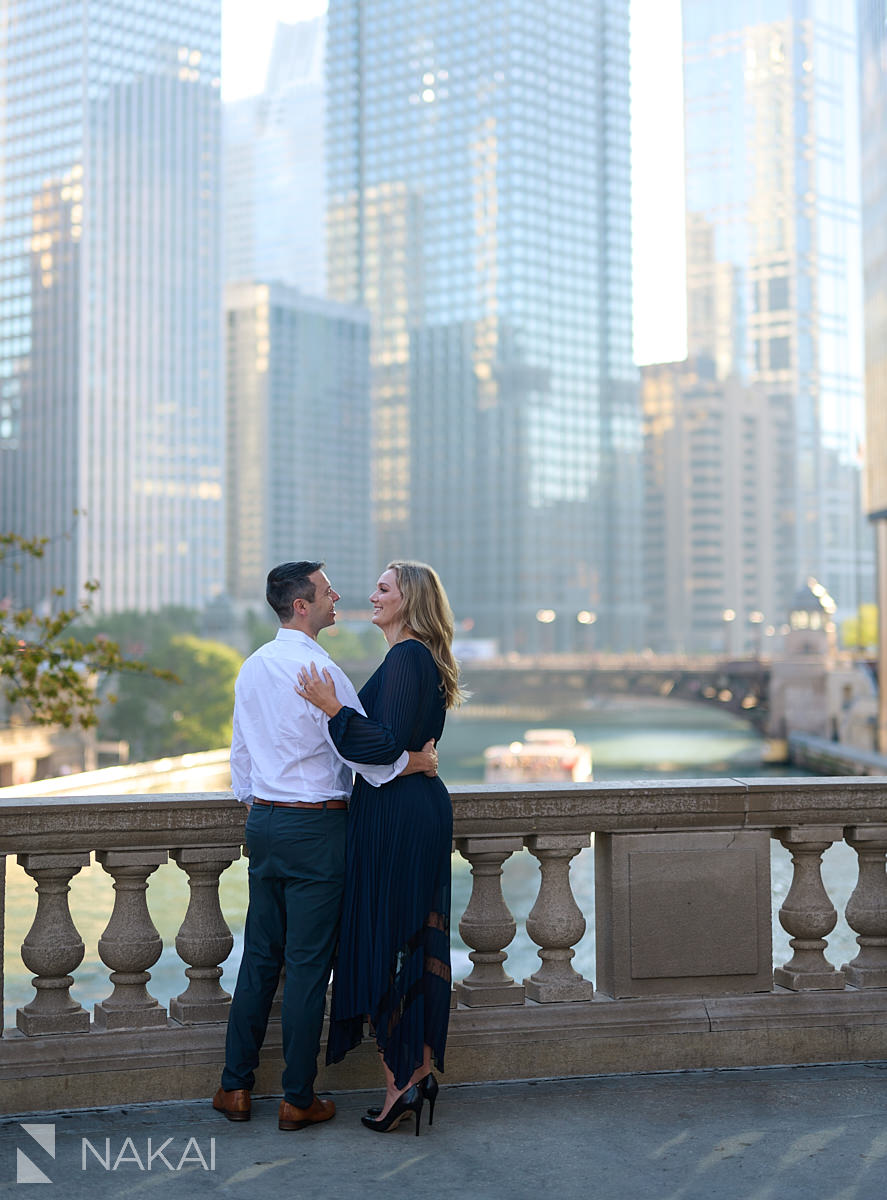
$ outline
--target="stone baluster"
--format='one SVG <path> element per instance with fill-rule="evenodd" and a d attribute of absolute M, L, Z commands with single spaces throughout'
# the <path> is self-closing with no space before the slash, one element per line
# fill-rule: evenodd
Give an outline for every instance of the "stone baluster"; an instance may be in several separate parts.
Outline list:
<path fill-rule="evenodd" d="M 794 870 L 792 883 L 779 914 L 780 923 L 789 935 L 794 954 L 789 961 L 774 971 L 774 983 L 791 990 L 837 990 L 844 988 L 845 978 L 841 971 L 835 970 L 824 954 L 827 944 L 826 938 L 837 922 L 837 914 L 823 886 L 821 875 L 821 857 L 830 845 L 843 837 L 843 829 L 839 827 L 804 826 L 778 829 L 774 833 L 792 855 Z"/>
<path fill-rule="evenodd" d="M 518 837 L 489 837 L 477 836 L 456 839 L 456 848 L 471 865 L 473 880 L 472 894 L 459 926 L 460 934 L 467 945 L 472 947 L 469 956 L 474 965 L 470 974 L 455 987 L 459 1002 L 471 1007 L 523 1004 L 526 990 L 506 974 L 502 965 L 506 958 L 505 947 L 509 945 L 516 933 L 516 923 L 504 900 L 501 887 L 502 868 L 505 861 L 513 852 L 522 849 L 522 839 Z"/>
<path fill-rule="evenodd" d="M 95 1025 L 106 1030 L 115 1030 L 154 1027 L 167 1024 L 167 1012 L 147 990 L 151 967 L 157 962 L 162 951 L 162 942 L 149 914 L 146 897 L 148 876 L 160 865 L 168 861 L 167 851 L 150 850 L 98 851 L 97 859 L 114 880 L 115 902 L 109 922 L 98 943 L 99 956 L 112 971 L 110 978 L 115 987 L 111 994 L 94 1007 Z"/>
<path fill-rule="evenodd" d="M 35 880 L 38 900 L 34 921 L 22 945 L 21 954 L 25 966 L 34 973 L 35 996 L 27 1005 L 17 1010 L 16 1023 L 19 1030 L 29 1036 L 48 1034 L 84 1032 L 89 1029 L 89 1014 L 70 996 L 71 974 L 84 958 L 85 946 L 71 918 L 68 899 L 70 879 L 91 861 L 89 852 L 60 854 L 46 853 L 27 853 L 18 855 L 18 863 Z"/>
<path fill-rule="evenodd" d="M 845 832 L 847 842 L 855 849 L 858 856 L 858 883 L 848 902 L 845 913 L 848 924 L 858 935 L 856 940 L 860 948 L 855 958 L 843 967 L 843 973 L 847 982 L 857 988 L 887 988 L 887 873 L 885 869 L 885 855 L 887 851 L 887 826 L 849 827 Z"/>
<path fill-rule="evenodd" d="M 224 971 L 220 964 L 230 955 L 234 939 L 222 913 L 219 898 L 219 876 L 230 864 L 241 856 L 239 846 L 227 847 L 185 848 L 172 851 L 172 859 L 188 874 L 190 893 L 189 905 L 175 941 L 177 953 L 188 965 L 185 971 L 189 984 L 184 992 L 170 1001 L 169 1015 L 185 1025 L 226 1020 L 231 997 L 218 983 Z"/>
<path fill-rule="evenodd" d="M 526 922 L 527 933 L 539 947 L 540 968 L 524 981 L 527 997 L 538 1002 L 591 1000 L 594 993 L 593 984 L 577 973 L 571 963 L 575 953 L 573 947 L 585 933 L 586 921 L 573 896 L 569 877 L 571 859 L 582 849 L 590 845 L 590 835 L 533 835 L 526 839 L 527 848 L 539 861 L 541 875 L 539 893 Z"/>

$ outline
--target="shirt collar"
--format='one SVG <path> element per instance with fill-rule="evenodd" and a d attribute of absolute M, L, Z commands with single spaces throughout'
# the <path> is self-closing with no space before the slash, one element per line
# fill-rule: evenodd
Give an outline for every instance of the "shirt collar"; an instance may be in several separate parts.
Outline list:
<path fill-rule="evenodd" d="M 277 631 L 275 640 L 290 641 L 295 641 L 308 649 L 313 653 L 318 653 L 325 657 L 330 658 L 329 654 L 316 640 L 311 638 L 306 634 L 299 630 L 281 627 Z"/>

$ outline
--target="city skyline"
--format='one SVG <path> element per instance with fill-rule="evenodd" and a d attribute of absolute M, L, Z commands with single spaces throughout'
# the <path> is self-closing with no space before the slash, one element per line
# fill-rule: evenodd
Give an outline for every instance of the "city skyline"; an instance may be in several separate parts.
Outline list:
<path fill-rule="evenodd" d="M 504 649 L 579 648 L 588 641 L 583 614 L 594 614 L 600 643 L 617 648 L 636 645 L 641 626 L 640 529 L 640 428 L 637 375 L 632 355 L 628 0 L 555 0 L 540 18 L 532 0 L 512 0 L 485 11 L 459 0 L 437 13 L 414 12 L 408 0 L 381 0 L 359 39 L 360 0 L 332 0 L 328 22 L 329 107 L 328 282 L 335 300 L 365 306 L 370 313 L 373 403 L 373 503 L 380 558 L 425 557 L 439 568 L 458 619 L 479 636 L 498 638 Z"/>
<path fill-rule="evenodd" d="M 646 75 L 636 39 L 640 0 L 552 10 L 544 26 L 516 0 L 502 7 L 515 29 L 491 12 L 478 31 L 502 66 L 487 79 L 469 54 L 458 85 L 437 59 L 461 62 L 444 17 L 469 28 L 457 0 L 435 21 L 414 15 L 412 54 L 423 66 L 415 90 L 407 72 L 391 87 L 401 49 L 386 22 L 394 0 L 378 0 L 361 44 L 374 50 L 360 88 L 333 87 L 330 261 L 335 295 L 367 306 L 374 327 L 375 514 L 386 550 L 453 556 L 453 578 L 515 570 L 538 535 L 521 511 L 548 513 L 544 551 L 574 565 L 573 599 L 555 598 L 559 609 L 593 612 L 600 640 L 610 641 L 605 612 L 621 610 L 622 565 L 605 550 L 612 535 L 629 548 L 638 542 L 628 500 L 639 427 L 632 360 L 638 313 L 636 236 L 637 150 L 629 171 L 629 61 L 635 98 Z M 223 186 L 219 179 L 219 0 L 197 4 L 216 42 L 200 46 L 159 2 L 146 23 L 128 10 L 95 9 L 84 29 L 86 103 L 72 82 L 79 41 L 53 32 L 36 0 L 16 0 L 8 26 L 5 203 L 6 281 L 0 320 L 4 375 L 0 435 L 6 453 L 6 507 L 17 527 L 51 532 L 57 576 L 70 593 L 85 574 L 103 577 L 101 604 L 204 602 L 222 589 L 222 552 L 214 548 L 223 491 L 215 414 L 222 356 L 210 315 L 219 285 L 219 207 L 227 196 L 233 232 L 265 237 L 243 240 L 242 275 L 248 286 L 280 280 L 322 294 L 322 278 L 296 278 L 283 263 L 294 201 L 320 188 L 322 152 L 274 180 L 302 121 L 318 134 L 325 121 L 290 103 L 305 83 L 319 87 L 319 23 L 276 24 L 305 12 L 304 5 L 260 3 L 276 36 L 260 95 L 228 106 L 260 118 Z M 781 447 L 758 500 L 772 511 L 756 544 L 760 575 L 724 606 L 777 611 L 808 573 L 823 579 L 847 612 L 868 595 L 872 563 L 861 513 L 859 454 L 863 442 L 855 24 L 848 12 L 779 0 L 711 8 L 685 0 L 690 364 L 701 377 L 765 390 L 769 438 Z M 561 34 L 585 29 L 586 63 L 563 98 L 560 79 L 526 73 L 521 38 L 532 28 L 557 60 Z M 450 547 L 423 498 L 434 480 L 439 496 L 453 480 L 464 510 L 455 524 L 474 533 Z M 46 46 L 65 62 L 40 93 L 27 71 Z M 583 537 L 553 535 L 574 504 L 590 504 Z M 596 52 L 615 61 L 595 105 L 583 94 L 598 68 Z M 348 143 L 347 103 L 361 110 L 361 143 Z M 559 136 L 570 128 L 586 139 L 567 163 Z M 341 49 L 331 56 L 331 80 L 351 79 Z M 72 101 L 65 116 L 44 117 L 45 99 Z M 250 221 L 232 181 L 253 187 Z M 509 471 L 482 447 L 508 447 Z M 673 62 L 675 49 L 662 42 L 653 61 Z M 31 121 L 55 127 L 30 139 Z M 561 625 L 542 640 L 559 645 Z M 87 515 L 63 529 L 74 509 Z"/>
<path fill-rule="evenodd" d="M 640 364 L 683 359 L 686 349 L 683 171 L 683 134 L 680 0 L 631 0 L 633 173 L 634 317 L 635 361 Z M 276 23 L 309 20 L 326 12 L 326 0 L 222 0 L 222 96 L 225 103 L 260 94 L 264 87 Z"/>

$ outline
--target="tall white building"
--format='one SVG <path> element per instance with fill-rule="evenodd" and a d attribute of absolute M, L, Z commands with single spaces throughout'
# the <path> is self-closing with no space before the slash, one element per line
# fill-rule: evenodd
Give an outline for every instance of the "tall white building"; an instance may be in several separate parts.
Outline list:
<path fill-rule="evenodd" d="M 656 651 L 735 653 L 766 649 L 786 614 L 774 596 L 773 573 L 760 567 L 772 559 L 773 463 L 785 451 L 790 429 L 774 420 L 763 388 L 743 385 L 735 374 L 719 381 L 709 358 L 642 367 L 645 459 L 645 587 L 648 644 Z"/>
<path fill-rule="evenodd" d="M 105 610 L 201 604 L 223 587 L 223 406 L 220 320 L 220 0 L 122 0 L 113 4 L 8 0 L 0 27 L 0 504 L 3 529 L 51 539 L 44 561 L 0 578 L 0 594 L 40 606 L 61 586 L 71 602 L 86 579 L 99 579 L 98 606 Z"/>
<path fill-rule="evenodd" d="M 263 94 L 224 105 L 224 251 L 226 280 L 274 280 L 320 296 L 326 291 L 324 177 L 324 79 L 325 17 L 293 25 L 278 24 Z"/>

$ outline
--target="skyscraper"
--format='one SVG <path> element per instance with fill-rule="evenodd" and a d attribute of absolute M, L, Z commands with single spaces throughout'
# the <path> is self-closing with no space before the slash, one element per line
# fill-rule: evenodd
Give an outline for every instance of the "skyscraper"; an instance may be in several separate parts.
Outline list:
<path fill-rule="evenodd" d="M 294 25 L 278 24 L 263 93 L 223 106 L 225 275 L 228 282 L 247 280 L 276 280 L 318 296 L 326 293 L 325 235 L 324 90 L 325 18 L 321 17 Z"/>
<path fill-rule="evenodd" d="M 219 103 L 220 0 L 120 0 L 87 4 L 9 0 L 0 29 L 0 495 L 4 529 L 52 539 L 44 562 L 3 580 L 2 589 L 20 602 L 41 604 L 61 585 L 71 601 L 86 578 L 100 579 L 99 607 L 151 609 L 166 603 L 200 605 L 223 586 L 223 409 L 220 324 Z"/>
<path fill-rule="evenodd" d="M 879 680 L 878 750 L 887 754 L 887 223 L 884 216 L 887 209 L 887 0 L 858 0 L 861 98 L 861 140 L 865 337 L 865 386 L 867 437 L 867 472 L 866 507 L 875 529 L 877 553 L 877 590 L 879 610 Z"/>
<path fill-rule="evenodd" d="M 871 587 L 872 555 L 859 515 L 859 456 L 863 435 L 857 64 L 853 5 L 799 0 L 683 0 L 688 274 L 688 340 L 691 357 L 708 357 L 723 381 L 733 375 L 764 390 L 774 427 L 788 432 L 773 458 L 774 477 L 764 487 L 772 493 L 772 543 L 762 571 L 771 575 L 779 622 L 799 584 L 811 575 L 822 581 L 844 611 L 853 610 Z"/>
<path fill-rule="evenodd" d="M 242 283 L 226 287 L 227 492 L 227 593 L 238 602 L 261 607 L 267 573 L 277 563 L 297 558 L 327 560 L 329 575 L 342 598 L 341 609 L 365 609 L 374 571 L 369 483 L 369 331 L 366 313 L 330 301 L 309 297 L 283 285 Z"/>
<path fill-rule="evenodd" d="M 640 528 L 640 428 L 637 375 L 632 361 L 628 0 L 502 0 L 484 5 L 462 0 L 436 7 L 399 0 L 331 0 L 328 16 L 328 283 L 332 296 L 370 311 L 374 424 L 374 502 L 381 558 L 408 555 L 428 559 L 439 569 L 463 628 L 498 639 L 507 650 L 587 647 L 592 612 L 597 645 L 639 645 L 641 635 Z"/>
<path fill-rule="evenodd" d="M 654 651 L 735 653 L 764 649 L 773 633 L 774 607 L 770 585 L 772 578 L 760 565 L 771 560 L 773 459 L 780 447 L 779 429 L 771 423 L 767 398 L 760 388 L 744 386 L 735 374 L 718 381 L 710 358 L 642 367 L 645 450 L 645 540 L 644 553 L 648 640 Z"/>

